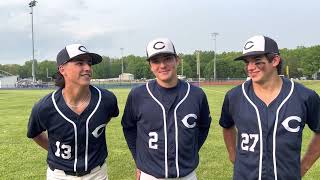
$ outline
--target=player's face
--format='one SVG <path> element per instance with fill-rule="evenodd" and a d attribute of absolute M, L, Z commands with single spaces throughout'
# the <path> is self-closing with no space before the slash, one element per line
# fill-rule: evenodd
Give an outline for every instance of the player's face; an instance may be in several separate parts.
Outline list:
<path fill-rule="evenodd" d="M 252 80 L 255 83 L 260 83 L 258 84 L 264 83 L 271 79 L 272 76 L 277 75 L 277 71 L 276 66 L 277 66 L 279 62 L 277 62 L 276 63 L 275 58 L 270 62 L 268 60 L 266 56 L 265 55 L 261 55 L 259 56 L 255 56 L 246 58 L 246 60 L 244 60 L 245 64 L 245 70 L 247 71 L 248 75 Z"/>
<path fill-rule="evenodd" d="M 174 55 L 170 55 L 166 54 L 164 55 L 159 55 L 155 57 L 150 59 L 150 66 L 151 70 L 156 77 L 158 82 L 168 84 L 173 83 L 171 82 L 176 81 L 177 77 L 177 67 L 179 63 L 179 58 L 178 58 Z"/>
<path fill-rule="evenodd" d="M 64 77 L 66 85 L 69 83 L 70 84 L 74 84 L 82 86 L 88 86 L 90 83 L 91 78 L 92 74 L 92 61 L 90 56 L 88 55 L 82 55 L 60 66 L 59 69 L 60 72 Z"/>

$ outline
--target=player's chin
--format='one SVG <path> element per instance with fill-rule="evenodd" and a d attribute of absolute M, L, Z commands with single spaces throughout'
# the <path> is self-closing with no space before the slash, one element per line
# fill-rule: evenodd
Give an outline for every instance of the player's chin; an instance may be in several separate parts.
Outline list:
<path fill-rule="evenodd" d="M 167 73 L 165 74 L 160 74 L 157 78 L 163 81 L 169 81 L 171 78 L 171 74 Z"/>
<path fill-rule="evenodd" d="M 87 79 L 82 79 L 80 82 L 81 85 L 85 86 L 90 85 L 90 82 L 91 78 Z"/>

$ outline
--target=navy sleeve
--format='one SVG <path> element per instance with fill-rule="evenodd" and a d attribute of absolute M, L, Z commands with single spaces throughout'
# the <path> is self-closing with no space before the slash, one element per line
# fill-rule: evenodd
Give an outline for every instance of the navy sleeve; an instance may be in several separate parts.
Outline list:
<path fill-rule="evenodd" d="M 119 114 L 119 110 L 116 96 L 113 94 L 114 106 L 114 110 L 112 114 L 112 117 L 117 117 Z"/>
<path fill-rule="evenodd" d="M 311 130 L 317 133 L 320 133 L 320 99 L 319 95 L 315 92 L 313 90 L 313 94 L 307 99 L 307 104 L 306 102 L 307 108 L 307 120 L 306 120 L 308 125 Z"/>
<path fill-rule="evenodd" d="M 124 114 L 123 114 L 121 123 L 123 127 L 123 132 L 128 146 L 135 161 L 136 157 L 136 147 L 137 129 L 137 121 L 135 117 L 133 108 L 134 106 L 132 98 L 133 98 L 132 91 L 131 91 L 128 96 L 124 111 Z"/>
<path fill-rule="evenodd" d="M 229 101 L 229 94 L 228 92 L 225 96 L 221 112 L 221 116 L 219 122 L 220 126 L 222 126 L 224 128 L 232 128 L 230 127 L 234 126 L 234 120 L 233 120 L 230 112 Z"/>
<path fill-rule="evenodd" d="M 202 100 L 200 116 L 199 124 L 198 128 L 199 127 L 198 145 L 198 150 L 200 150 L 200 149 L 204 143 L 208 135 L 209 130 L 211 122 L 211 117 L 208 103 L 207 98 L 205 94 L 203 94 L 203 98 Z"/>
<path fill-rule="evenodd" d="M 33 138 L 37 136 L 42 133 L 42 132 L 46 130 L 46 129 L 43 122 L 41 122 L 41 120 L 39 116 L 39 108 L 40 108 L 39 104 L 36 104 L 32 109 L 31 115 L 30 115 L 28 124 L 27 137 L 29 138 Z"/>

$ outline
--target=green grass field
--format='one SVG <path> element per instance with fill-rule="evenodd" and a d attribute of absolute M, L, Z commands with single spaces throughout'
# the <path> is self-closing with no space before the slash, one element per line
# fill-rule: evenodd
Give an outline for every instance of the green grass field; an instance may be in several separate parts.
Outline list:
<path fill-rule="evenodd" d="M 26 137 L 28 118 L 32 107 L 40 98 L 53 90 L 0 90 L 0 179 L 33 179 L 45 179 L 46 167 L 46 156 L 47 152 L 39 147 L 31 140 Z M 200 163 L 197 172 L 198 180 L 227 180 L 232 178 L 232 166 L 228 159 L 221 131 L 223 131 L 218 124 L 218 120 L 224 96 L 227 90 L 231 89 L 234 86 L 209 86 L 211 87 L 203 87 L 207 95 L 213 120 L 208 138 L 200 152 Z M 135 166 L 123 136 L 120 121 L 129 89 L 111 89 L 117 95 L 120 112 L 119 117 L 114 119 L 108 124 L 107 131 L 107 142 L 109 150 L 108 163 L 108 169 L 109 179 L 114 180 L 133 180 L 135 176 Z M 320 161 L 318 161 L 307 174 L 304 179 L 314 180 L 319 179 L 320 173 Z M 312 134 L 308 128 L 305 128 L 303 139 L 303 150 L 304 152 Z M 304 82 L 305 85 L 320 94 L 320 81 L 316 82 Z"/>

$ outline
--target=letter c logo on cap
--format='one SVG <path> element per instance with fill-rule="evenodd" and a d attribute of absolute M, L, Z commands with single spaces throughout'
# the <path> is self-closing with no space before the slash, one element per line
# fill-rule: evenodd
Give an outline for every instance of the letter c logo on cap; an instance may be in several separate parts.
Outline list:
<path fill-rule="evenodd" d="M 249 41 L 244 45 L 244 49 L 247 50 L 253 47 L 254 46 L 254 42 L 250 41 Z"/>
<path fill-rule="evenodd" d="M 83 52 L 88 52 L 86 48 L 83 46 L 79 46 L 78 49 Z"/>
<path fill-rule="evenodd" d="M 164 43 L 160 41 L 161 42 L 156 42 L 153 47 L 155 49 L 160 50 L 158 49 L 162 49 L 166 46 L 165 45 Z"/>

